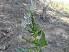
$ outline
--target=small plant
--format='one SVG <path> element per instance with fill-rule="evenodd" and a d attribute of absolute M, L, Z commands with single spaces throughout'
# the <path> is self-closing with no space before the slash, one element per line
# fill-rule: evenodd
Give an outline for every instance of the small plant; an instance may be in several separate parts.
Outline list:
<path fill-rule="evenodd" d="M 31 41 L 27 39 L 23 36 L 22 35 L 22 39 L 27 40 L 25 41 L 31 44 L 34 44 L 36 46 L 32 47 L 37 50 L 35 52 L 42 52 L 42 49 L 41 48 L 48 45 L 48 43 L 45 38 L 45 34 L 43 30 L 38 28 L 38 26 L 35 22 L 35 20 L 33 12 L 30 10 L 30 14 L 31 22 L 29 26 L 29 30 L 28 28 L 27 30 L 34 39 L 34 40 Z M 31 49 L 30 50 L 26 51 L 25 50 L 21 48 L 20 50 L 20 48 L 16 48 L 17 52 L 19 50 L 21 52 L 33 52 L 35 51 Z M 40 38 L 39 39 L 36 37 L 40 36 Z"/>

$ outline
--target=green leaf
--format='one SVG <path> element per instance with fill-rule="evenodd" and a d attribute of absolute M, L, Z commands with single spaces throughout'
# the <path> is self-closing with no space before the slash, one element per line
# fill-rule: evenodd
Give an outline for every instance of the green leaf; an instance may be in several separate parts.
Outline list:
<path fill-rule="evenodd" d="M 49 43 L 47 42 L 45 43 L 46 47 Z"/>
<path fill-rule="evenodd" d="M 43 30 L 41 30 L 41 34 L 42 34 L 40 39 L 39 42 L 39 43 L 42 48 L 43 45 L 44 47 L 46 42 L 45 39 L 45 32 L 44 34 Z"/>
<path fill-rule="evenodd" d="M 41 39 L 43 39 L 45 42 L 45 34 L 43 30 L 41 30 L 42 34 Z"/>
<path fill-rule="evenodd" d="M 18 48 L 15 48 L 17 52 L 25 52 L 27 51 L 22 48 L 16 47 Z"/>
<path fill-rule="evenodd" d="M 39 52 L 42 52 L 42 49 L 40 48 Z"/>
<path fill-rule="evenodd" d="M 33 44 L 37 44 L 38 42 L 38 38 L 37 40 L 33 40 L 32 42 Z"/>
<path fill-rule="evenodd" d="M 35 32 L 38 30 L 34 27 L 32 27 L 32 31 Z"/>
<path fill-rule="evenodd" d="M 32 10 L 30 10 L 30 13 L 33 17 L 33 13 Z"/>

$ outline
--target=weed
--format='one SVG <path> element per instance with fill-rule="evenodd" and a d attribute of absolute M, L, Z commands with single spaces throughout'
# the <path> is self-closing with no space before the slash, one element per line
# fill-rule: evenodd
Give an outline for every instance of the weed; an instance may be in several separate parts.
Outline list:
<path fill-rule="evenodd" d="M 44 29 L 39 29 L 37 23 L 36 25 L 35 20 L 33 12 L 30 10 L 30 14 L 31 22 L 29 26 L 29 29 L 26 30 L 31 34 L 31 36 L 35 39 L 31 41 L 26 38 L 23 36 L 22 35 L 22 39 L 23 39 L 27 42 L 31 44 L 32 44 L 36 45 L 33 47 L 37 50 L 35 52 L 42 52 L 42 49 L 41 48 L 48 45 L 48 42 L 46 41 L 45 34 L 43 30 Z M 17 51 L 22 52 L 33 52 L 35 51 L 31 49 L 27 51 L 23 50 L 25 49 L 20 48 L 16 48 Z M 40 38 L 39 39 L 36 37 L 40 36 Z"/>

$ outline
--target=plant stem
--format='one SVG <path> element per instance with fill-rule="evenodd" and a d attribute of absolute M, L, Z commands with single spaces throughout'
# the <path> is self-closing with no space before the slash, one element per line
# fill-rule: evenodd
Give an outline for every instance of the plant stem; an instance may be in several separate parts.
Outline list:
<path fill-rule="evenodd" d="M 31 43 L 31 42 L 22 36 L 23 39 L 30 43 Z"/>

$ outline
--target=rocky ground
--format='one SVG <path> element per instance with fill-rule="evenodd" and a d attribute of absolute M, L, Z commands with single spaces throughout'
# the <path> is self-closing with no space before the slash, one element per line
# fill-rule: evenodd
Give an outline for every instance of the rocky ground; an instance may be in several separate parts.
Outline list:
<path fill-rule="evenodd" d="M 27 49 L 28 49 L 33 46 L 29 44 L 23 40 L 21 38 L 22 34 L 24 37 L 24 35 L 29 38 L 27 34 L 27 32 L 26 34 L 24 29 L 26 26 L 26 21 L 27 21 L 29 20 L 25 20 L 24 16 L 28 16 L 27 15 L 29 11 L 27 10 L 29 10 L 30 2 L 29 0 L 25 1 L 26 0 L 0 0 L 0 52 L 16 52 L 15 48 L 17 47 L 21 47 Z M 39 24 L 42 29 L 43 27 L 45 34 L 46 32 L 46 39 L 49 43 L 48 47 L 45 49 L 43 47 L 43 52 L 69 52 L 69 16 L 68 16 L 69 14 L 65 12 L 60 11 L 49 8 L 48 8 L 47 12 L 47 16 L 49 21 L 48 22 L 45 20 L 40 19 L 40 18 L 39 14 L 36 15 L 36 19 L 38 24 Z"/>

